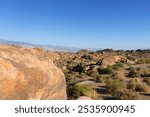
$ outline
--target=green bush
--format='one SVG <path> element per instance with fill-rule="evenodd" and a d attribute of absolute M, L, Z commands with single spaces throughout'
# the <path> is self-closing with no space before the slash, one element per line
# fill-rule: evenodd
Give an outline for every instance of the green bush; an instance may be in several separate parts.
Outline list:
<path fill-rule="evenodd" d="M 97 69 L 91 69 L 93 70 L 89 70 L 87 73 L 88 75 L 94 78 L 95 78 L 99 77 L 99 73 Z"/>
<path fill-rule="evenodd" d="M 111 80 L 106 84 L 107 92 L 108 93 L 113 94 L 114 92 L 121 89 L 125 89 L 125 87 L 124 83 L 117 80 Z"/>
<path fill-rule="evenodd" d="M 139 100 L 140 98 L 139 94 L 130 90 L 124 89 L 120 89 L 122 90 L 116 90 L 112 95 L 115 99 L 120 100 Z"/>
<path fill-rule="evenodd" d="M 102 68 L 98 69 L 99 73 L 102 74 L 111 74 L 115 71 L 121 70 L 119 69 L 124 67 L 124 64 L 120 62 L 117 62 L 115 65 L 109 66 L 105 68 Z"/>
<path fill-rule="evenodd" d="M 75 81 L 76 76 L 74 74 L 68 73 L 69 74 L 65 74 L 66 81 L 70 83 L 74 83 Z"/>
<path fill-rule="evenodd" d="M 76 99 L 80 97 L 81 96 L 87 96 L 91 98 L 96 99 L 97 98 L 97 94 L 96 91 L 91 87 L 93 86 L 87 85 L 82 85 L 76 84 L 78 85 L 75 85 L 71 87 L 68 88 L 67 92 L 69 99 Z"/>
<path fill-rule="evenodd" d="M 111 66 L 106 67 L 108 68 L 102 68 L 98 69 L 99 73 L 102 74 L 109 74 L 113 73 L 114 70 L 113 69 Z"/>
<path fill-rule="evenodd" d="M 63 75 L 67 75 L 70 71 L 67 69 L 64 69 L 61 71 L 65 74 Z"/>
<path fill-rule="evenodd" d="M 87 74 L 82 72 L 81 74 L 80 72 L 80 78 L 83 78 L 84 79 L 88 77 L 88 75 Z"/>
<path fill-rule="evenodd" d="M 124 64 L 120 62 L 117 62 L 116 64 L 112 66 L 112 69 L 117 70 L 117 71 L 124 67 Z"/>
<path fill-rule="evenodd" d="M 72 72 L 70 73 L 76 77 L 79 77 L 79 73 L 77 72 Z"/>
<path fill-rule="evenodd" d="M 121 62 L 118 62 L 115 64 L 121 68 L 124 67 L 124 64 Z"/>

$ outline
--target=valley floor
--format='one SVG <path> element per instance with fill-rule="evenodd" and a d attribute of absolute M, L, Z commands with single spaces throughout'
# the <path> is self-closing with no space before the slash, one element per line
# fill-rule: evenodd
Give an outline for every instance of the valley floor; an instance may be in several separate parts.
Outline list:
<path fill-rule="evenodd" d="M 58 66 L 64 73 L 66 78 L 67 84 L 67 88 L 68 98 L 71 99 L 76 99 L 80 97 L 81 96 L 87 96 L 93 99 L 97 99 L 112 100 L 116 99 L 123 100 L 135 100 L 139 99 L 146 100 L 150 100 L 150 53 L 148 52 L 143 51 L 139 52 L 138 51 L 134 52 L 130 51 L 124 52 L 117 51 L 109 52 L 110 51 L 102 52 L 104 51 L 98 52 L 92 52 L 84 50 L 83 50 L 76 53 L 57 53 L 60 57 L 56 60 L 54 61 L 57 67 Z"/>

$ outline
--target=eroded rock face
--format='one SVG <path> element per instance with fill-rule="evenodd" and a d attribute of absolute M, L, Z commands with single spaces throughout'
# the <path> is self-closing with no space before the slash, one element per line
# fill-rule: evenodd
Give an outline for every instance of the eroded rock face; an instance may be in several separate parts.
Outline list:
<path fill-rule="evenodd" d="M 122 56 L 106 56 L 108 57 L 104 57 L 101 62 L 100 64 L 102 67 L 106 67 L 112 65 L 113 65 L 117 62 L 122 61 L 126 61 L 126 58 Z"/>
<path fill-rule="evenodd" d="M 22 100 L 27 100 L 31 99 L 40 100 L 44 100 L 67 99 L 66 90 L 66 85 L 65 78 L 63 74 L 53 63 L 50 58 L 50 57 L 45 56 L 42 52 L 43 51 L 38 51 L 35 49 L 29 49 L 21 48 L 10 46 L 4 46 L 0 45 L 0 99 Z"/>

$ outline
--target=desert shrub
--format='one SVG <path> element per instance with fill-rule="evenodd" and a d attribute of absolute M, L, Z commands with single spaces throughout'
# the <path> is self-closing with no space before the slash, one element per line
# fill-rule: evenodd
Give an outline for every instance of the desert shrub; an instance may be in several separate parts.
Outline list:
<path fill-rule="evenodd" d="M 115 65 L 109 66 L 105 68 L 102 68 L 98 69 L 99 73 L 102 74 L 111 74 L 115 71 L 117 71 L 124 67 L 123 63 L 119 62 L 118 61 Z"/>
<path fill-rule="evenodd" d="M 139 75 L 138 71 L 134 68 L 133 68 L 131 69 L 130 70 L 128 76 L 130 77 L 134 77 L 132 78 L 137 77 L 139 76 Z"/>
<path fill-rule="evenodd" d="M 137 64 L 150 64 L 150 58 L 140 58 L 137 60 Z"/>
<path fill-rule="evenodd" d="M 95 82 L 100 83 L 106 83 L 109 79 L 110 78 L 105 75 L 101 75 L 97 77 L 96 76 Z"/>
<path fill-rule="evenodd" d="M 110 79 L 109 77 L 105 75 L 101 75 L 101 79 L 103 83 L 107 83 Z"/>
<path fill-rule="evenodd" d="M 111 66 L 106 67 L 108 68 L 99 68 L 98 70 L 100 74 L 109 74 L 113 73 L 114 70 L 113 69 Z"/>
<path fill-rule="evenodd" d="M 68 71 L 70 70 L 66 69 L 61 70 L 63 71 L 64 75 L 66 75 L 70 72 Z"/>
<path fill-rule="evenodd" d="M 149 89 L 146 84 L 142 83 L 144 84 L 138 84 L 136 85 L 136 89 L 134 90 L 138 91 L 147 92 L 149 91 Z"/>
<path fill-rule="evenodd" d="M 69 88 L 68 87 L 67 93 L 69 98 L 72 99 L 76 99 L 80 97 L 81 96 L 87 96 L 91 98 L 96 99 L 98 95 L 97 95 L 96 91 L 91 87 L 93 86 L 87 85 L 80 85 L 78 84 L 73 86 Z"/>
<path fill-rule="evenodd" d="M 139 73 L 141 77 L 150 77 L 150 70 L 147 68 L 141 68 L 138 70 L 138 74 Z"/>
<path fill-rule="evenodd" d="M 94 78 L 99 77 L 99 73 L 97 69 L 91 69 L 93 70 L 89 70 L 87 73 L 88 75 Z"/>
<path fill-rule="evenodd" d="M 134 80 L 131 80 L 131 81 L 127 83 L 127 89 L 132 89 L 130 90 L 135 91 L 136 87 L 136 83 L 137 84 Z"/>
<path fill-rule="evenodd" d="M 128 81 L 127 88 L 133 90 L 131 91 L 135 91 L 148 92 L 149 91 L 149 87 L 140 80 L 138 79 L 132 79 L 129 83 Z"/>
<path fill-rule="evenodd" d="M 113 64 L 112 69 L 117 71 L 120 70 L 120 67 L 116 65 L 114 65 Z"/>
<path fill-rule="evenodd" d="M 76 82 L 76 78 L 79 77 L 79 73 L 77 72 L 70 72 L 68 73 L 69 72 L 65 73 L 65 77 L 67 82 L 72 83 Z"/>
<path fill-rule="evenodd" d="M 82 72 L 83 73 L 80 73 L 79 77 L 84 79 L 88 77 L 88 75 L 87 74 Z"/>
<path fill-rule="evenodd" d="M 68 73 L 69 71 L 69 69 L 64 69 L 62 70 L 64 73 Z"/>
<path fill-rule="evenodd" d="M 77 72 L 72 72 L 70 73 L 76 77 L 79 77 L 79 73 Z"/>
<path fill-rule="evenodd" d="M 116 79 L 120 81 L 123 81 L 125 79 L 125 75 L 124 75 L 123 71 L 118 71 L 120 72 L 116 71 L 118 72 L 113 72 L 110 77 L 112 79 Z"/>
<path fill-rule="evenodd" d="M 75 81 L 76 75 L 75 75 L 71 73 L 67 73 L 69 74 L 65 74 L 66 81 L 70 83 L 74 83 Z"/>
<path fill-rule="evenodd" d="M 76 76 L 70 73 L 68 73 L 67 75 L 66 73 L 66 77 L 65 75 L 66 79 L 72 78 L 76 78 L 74 77 Z"/>
<path fill-rule="evenodd" d="M 124 64 L 121 62 L 118 62 L 115 64 L 121 68 L 124 67 Z"/>
<path fill-rule="evenodd" d="M 112 69 L 117 70 L 121 70 L 119 69 L 124 67 L 124 64 L 120 62 L 117 62 L 116 64 L 112 66 Z"/>
<path fill-rule="evenodd" d="M 111 80 L 106 84 L 107 92 L 108 93 L 114 94 L 112 93 L 118 90 L 126 88 L 125 87 L 124 83 L 117 80 Z"/>
<path fill-rule="evenodd" d="M 124 89 L 120 89 L 122 90 L 116 90 L 112 95 L 115 99 L 120 100 L 139 100 L 140 98 L 139 94 L 130 90 Z"/>
<path fill-rule="evenodd" d="M 148 78 L 144 78 L 143 81 L 149 85 L 150 85 L 150 77 L 146 77 Z"/>
<path fill-rule="evenodd" d="M 82 65 L 79 64 L 71 68 L 73 72 L 77 72 L 81 73 L 82 72 L 84 68 L 83 69 Z"/>
<path fill-rule="evenodd" d="M 96 77 L 95 80 L 96 83 L 102 83 L 103 82 L 100 77 Z"/>
<path fill-rule="evenodd" d="M 150 77 L 150 70 L 147 68 L 131 68 L 129 73 L 129 77 L 140 77 L 138 76 L 145 77 Z"/>
<path fill-rule="evenodd" d="M 113 70 L 117 70 L 117 71 L 121 68 L 115 64 L 116 65 L 111 66 Z"/>

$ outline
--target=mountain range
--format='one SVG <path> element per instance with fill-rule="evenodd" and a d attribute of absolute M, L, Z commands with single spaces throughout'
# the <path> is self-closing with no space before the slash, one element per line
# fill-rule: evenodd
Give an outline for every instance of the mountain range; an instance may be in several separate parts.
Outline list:
<path fill-rule="evenodd" d="M 23 42 L 11 41 L 0 39 L 0 44 L 5 45 L 12 45 L 28 48 L 40 48 L 50 51 L 57 51 L 72 52 L 76 52 L 80 50 L 81 50 L 81 48 L 69 47 L 64 46 L 60 46 L 46 45 L 39 45 L 28 43 Z"/>
<path fill-rule="evenodd" d="M 47 45 L 43 45 L 35 44 L 24 42 L 12 41 L 1 39 L 0 40 L 0 44 L 3 45 L 13 45 L 21 47 L 30 48 L 41 48 L 49 51 L 64 52 L 76 52 L 80 50 L 84 50 L 85 49 L 91 51 L 95 51 L 100 50 L 100 51 L 104 49 L 96 48 L 79 48 L 75 47 L 61 46 Z M 141 48 L 141 50 L 149 50 L 149 48 Z M 139 49 L 135 49 L 133 50 L 137 50 Z"/>

